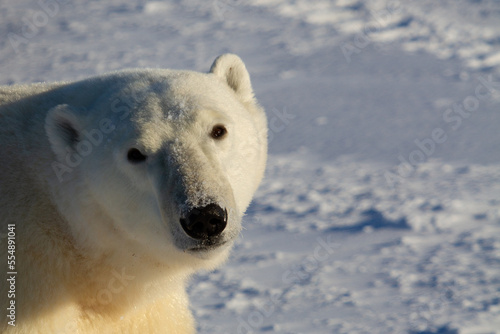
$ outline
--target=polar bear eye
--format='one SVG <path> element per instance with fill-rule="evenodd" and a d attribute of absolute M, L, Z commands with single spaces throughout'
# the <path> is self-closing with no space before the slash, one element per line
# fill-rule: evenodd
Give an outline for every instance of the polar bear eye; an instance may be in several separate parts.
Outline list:
<path fill-rule="evenodd" d="M 224 136 L 225 136 L 227 132 L 226 128 L 222 125 L 217 125 L 215 126 L 214 126 L 211 133 L 211 137 L 215 139 L 220 139 Z"/>
<path fill-rule="evenodd" d="M 135 148 L 132 148 L 128 151 L 127 158 L 131 163 L 139 163 L 145 161 L 147 158 L 147 156 L 143 155 L 139 150 Z"/>

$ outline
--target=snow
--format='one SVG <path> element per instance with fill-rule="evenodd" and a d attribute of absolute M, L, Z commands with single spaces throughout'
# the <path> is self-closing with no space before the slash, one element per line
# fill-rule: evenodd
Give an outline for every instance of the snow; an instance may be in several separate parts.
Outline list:
<path fill-rule="evenodd" d="M 422 1 L 301 0 L 127 1 L 50 1 L 21 0 L 14 2 L 0 1 L 0 84 L 79 79 L 94 74 L 131 67 L 183 68 L 206 71 L 217 54 L 232 52 L 241 56 L 250 72 L 257 97 L 268 113 L 270 124 L 270 154 L 266 177 L 245 217 L 244 230 L 228 263 L 217 271 L 197 275 L 190 283 L 189 292 L 200 333 L 440 333 L 481 334 L 500 333 L 500 3 L 494 0 Z"/>

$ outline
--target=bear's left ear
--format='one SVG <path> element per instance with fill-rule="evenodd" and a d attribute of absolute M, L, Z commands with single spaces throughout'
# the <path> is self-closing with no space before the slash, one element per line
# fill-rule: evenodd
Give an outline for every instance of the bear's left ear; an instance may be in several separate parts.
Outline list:
<path fill-rule="evenodd" d="M 249 74 L 242 60 L 236 54 L 224 54 L 217 57 L 214 61 L 209 72 L 214 74 L 226 82 L 235 92 L 242 101 L 242 102 L 247 103 L 252 102 L 254 98 L 253 90 L 251 84 Z"/>
<path fill-rule="evenodd" d="M 69 151 L 76 151 L 76 145 L 80 140 L 80 136 L 79 123 L 74 111 L 69 105 L 63 104 L 64 105 L 59 105 L 49 110 L 45 120 L 45 130 L 53 151 L 59 159 L 63 160 Z"/>

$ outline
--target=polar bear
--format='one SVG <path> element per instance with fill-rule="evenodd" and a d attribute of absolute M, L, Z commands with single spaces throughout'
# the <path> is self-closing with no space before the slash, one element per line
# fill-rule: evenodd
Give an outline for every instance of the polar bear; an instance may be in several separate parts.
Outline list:
<path fill-rule="evenodd" d="M 217 57 L 208 73 L 175 70 L 149 69 L 126 70 L 75 82 L 0 87 L 0 139 L 3 156 L 0 162 L 0 206 L 2 271 L 7 274 L 1 284 L 1 333 L 194 333 L 196 328 L 184 287 L 189 276 L 197 270 L 214 268 L 226 260 L 233 241 L 239 235 L 241 219 L 263 176 L 267 154 L 267 126 L 265 113 L 255 100 L 248 72 L 238 55 L 227 54 Z"/>

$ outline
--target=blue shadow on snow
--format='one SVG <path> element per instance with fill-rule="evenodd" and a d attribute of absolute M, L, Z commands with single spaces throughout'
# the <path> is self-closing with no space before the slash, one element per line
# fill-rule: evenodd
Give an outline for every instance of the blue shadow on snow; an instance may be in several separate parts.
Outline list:
<path fill-rule="evenodd" d="M 361 221 L 354 225 L 344 226 L 337 226 L 327 229 L 327 232 L 342 232 L 355 233 L 363 231 L 365 227 L 370 227 L 376 230 L 381 229 L 411 229 L 407 221 L 404 217 L 398 220 L 392 220 L 385 218 L 383 214 L 379 211 L 373 208 L 368 210 L 361 212 L 365 219 Z"/>

